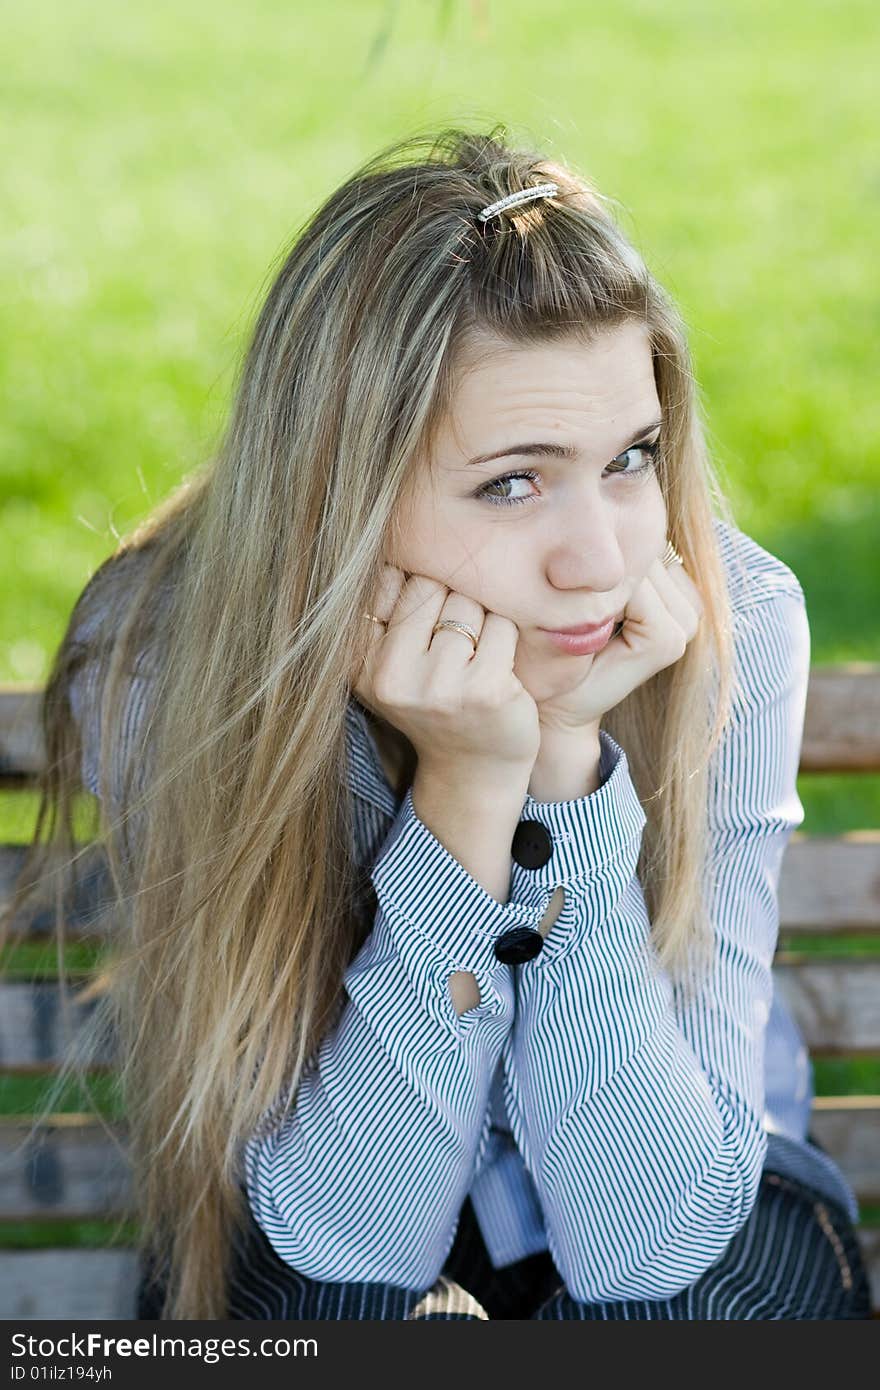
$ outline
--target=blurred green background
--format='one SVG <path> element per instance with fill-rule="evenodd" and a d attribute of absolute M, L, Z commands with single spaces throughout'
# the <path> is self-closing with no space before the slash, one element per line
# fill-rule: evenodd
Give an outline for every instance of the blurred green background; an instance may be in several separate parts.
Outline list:
<path fill-rule="evenodd" d="M 0 88 L 2 223 L 0 369 L 4 407 L 0 419 L 0 682 L 41 683 L 80 589 L 117 543 L 183 476 L 210 454 L 227 411 L 234 368 L 275 267 L 297 229 L 335 185 L 387 140 L 457 122 L 480 130 L 504 120 L 513 135 L 579 167 L 616 201 L 621 223 L 686 315 L 716 462 L 742 528 L 793 567 L 806 593 L 815 663 L 880 660 L 880 465 L 880 347 L 876 231 L 880 209 L 880 147 L 875 90 L 880 21 L 875 0 L 767 4 L 762 0 L 620 0 L 612 6 L 580 0 L 423 1 L 291 0 L 154 0 L 148 7 L 33 0 L 4 10 L 4 82 Z M 880 778 L 801 778 L 805 834 L 880 824 Z M 877 1061 L 820 1065 L 817 1091 L 880 1089 Z M 0 796 L 0 841 L 29 839 L 37 803 L 27 794 Z M 31 1109 L 38 1080 L 9 1081 L 0 1110 Z M 18 967 L 31 978 L 36 964 L 22 947 Z M 22 1242 L 44 1238 L 23 1227 Z"/>
<path fill-rule="evenodd" d="M 148 8 L 37 0 L 5 11 L 5 81 L 1 89 L 3 206 L 0 458 L 0 681 L 41 682 L 79 590 L 124 533 L 211 451 L 228 407 L 234 367 L 274 268 L 306 216 L 357 163 L 391 138 L 457 121 L 479 129 L 505 120 L 513 133 L 582 168 L 616 202 L 621 222 L 685 312 L 717 462 L 742 528 L 793 567 L 806 591 L 815 662 L 877 659 L 880 600 L 878 468 L 880 347 L 875 231 L 880 203 L 880 146 L 874 94 L 879 15 L 869 0 L 776 4 L 739 0 L 715 7 L 693 0 L 622 0 L 613 6 L 558 0 L 507 3 L 255 0 L 210 5 L 204 0 L 156 0 Z M 880 823 L 879 779 L 802 779 L 807 831 Z M 0 806 L 0 838 L 26 839 L 34 817 L 31 798 Z"/>

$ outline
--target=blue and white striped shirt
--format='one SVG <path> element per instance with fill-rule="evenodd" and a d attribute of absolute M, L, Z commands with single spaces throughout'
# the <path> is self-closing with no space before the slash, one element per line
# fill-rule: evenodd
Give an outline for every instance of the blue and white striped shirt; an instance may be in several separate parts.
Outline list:
<path fill-rule="evenodd" d="M 744 534 L 715 520 L 735 615 L 735 652 L 740 684 L 730 725 L 710 769 L 709 817 L 716 876 L 710 904 L 717 942 L 712 986 L 686 1005 L 649 948 L 649 918 L 636 870 L 645 818 L 622 748 L 602 729 L 599 789 L 576 800 L 544 803 L 526 795 L 522 816 L 545 824 L 554 849 L 545 866 L 528 870 L 512 860 L 508 902 L 493 899 L 417 817 L 410 788 L 401 800 L 388 784 L 364 710 L 352 696 L 345 721 L 356 855 L 373 884 L 377 907 L 372 931 L 344 973 L 345 1008 L 301 1080 L 293 1110 L 244 1145 L 244 1179 L 254 1217 L 281 1258 L 314 1280 L 382 1282 L 424 1290 L 436 1281 L 453 1244 L 462 1201 L 469 1193 L 492 1261 L 496 1268 L 548 1248 L 573 1298 L 589 1302 L 669 1296 L 696 1280 L 719 1256 L 750 1214 L 764 1164 L 810 1182 L 859 1218 L 855 1196 L 834 1162 L 806 1139 L 813 1088 L 810 1062 L 799 1031 L 774 989 L 771 967 L 778 930 L 777 886 L 784 848 L 804 814 L 796 789 L 810 657 L 810 639 L 803 592 L 792 570 Z M 537 957 L 515 967 L 496 960 L 493 943 L 513 926 L 537 927 L 557 886 L 565 902 Z M 480 1004 L 458 1017 L 447 982 L 461 969 L 475 973 Z M 84 736 L 84 782 L 96 791 L 94 748 Z"/>

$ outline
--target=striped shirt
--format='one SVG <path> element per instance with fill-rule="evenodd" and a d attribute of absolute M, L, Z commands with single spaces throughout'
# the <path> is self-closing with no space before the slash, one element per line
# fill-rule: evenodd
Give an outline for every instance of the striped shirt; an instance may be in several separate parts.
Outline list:
<path fill-rule="evenodd" d="M 687 1002 L 656 964 L 637 864 L 646 819 L 622 748 L 602 729 L 598 789 L 578 799 L 540 803 L 527 793 L 521 816 L 546 826 L 553 853 L 540 869 L 512 862 L 507 903 L 489 895 L 414 813 L 411 787 L 400 799 L 388 784 L 365 712 L 353 696 L 346 712 L 346 743 L 355 853 L 376 894 L 373 929 L 343 974 L 344 1011 L 303 1075 L 293 1109 L 244 1144 L 243 1176 L 253 1216 L 281 1258 L 313 1280 L 380 1282 L 421 1289 L 436 1282 L 452 1246 L 462 1203 L 469 1193 L 491 1260 L 497 1268 L 548 1248 L 573 1298 L 586 1302 L 667 1297 L 691 1283 L 716 1261 L 751 1213 L 764 1165 L 807 1181 L 859 1219 L 856 1198 L 834 1161 L 807 1139 L 814 1078 L 803 1038 L 773 986 L 779 870 L 786 843 L 805 815 L 796 788 L 810 660 L 810 637 L 803 592 L 792 570 L 740 531 L 716 519 L 716 532 L 731 594 L 738 682 L 731 722 L 710 766 L 709 816 L 714 878 L 709 905 L 717 944 L 710 985 Z M 495 957 L 495 940 L 513 927 L 536 928 L 560 885 L 565 902 L 537 957 L 517 966 Z M 84 739 L 83 781 L 96 793 L 95 744 L 100 722 L 86 691 L 71 698 L 93 735 Z M 474 972 L 481 1003 L 459 1016 L 452 1003 L 448 977 L 460 970 Z M 130 727 L 143 712 L 144 688 L 133 696 Z"/>

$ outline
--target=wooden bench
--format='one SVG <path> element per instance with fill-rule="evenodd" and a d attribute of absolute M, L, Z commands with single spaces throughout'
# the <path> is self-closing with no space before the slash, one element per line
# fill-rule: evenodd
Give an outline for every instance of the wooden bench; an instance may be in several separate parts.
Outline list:
<path fill-rule="evenodd" d="M 57 1113 L 38 1143 L 28 1141 L 29 1116 L 10 1116 L 7 1105 L 0 1119 L 0 1315 L 4 1318 L 132 1318 L 137 1259 L 133 1246 L 61 1249 L 50 1234 L 67 1222 L 105 1222 L 126 1216 L 130 1194 L 123 1125 L 99 1123 L 94 1113 Z M 780 889 L 780 941 L 774 965 L 775 980 L 799 1021 L 813 1059 L 880 1057 L 880 953 L 845 955 L 842 948 L 854 938 L 880 946 L 880 828 L 824 837 L 794 833 L 784 858 Z M 800 772 L 880 772 L 880 665 L 812 668 Z M 818 1095 L 811 1118 L 811 1134 L 837 1161 L 857 1193 L 864 1217 L 858 1234 L 871 1274 L 875 1317 L 880 1317 L 880 1095 Z M 5 1077 L 42 1077 L 55 1068 L 65 1039 L 56 985 L 52 980 L 10 977 L 0 983 L 0 1073 Z M 0 687 L 0 789 L 33 787 L 42 762 L 38 720 L 39 688 Z M 69 938 L 86 942 L 94 936 L 93 903 L 101 891 L 103 864 L 93 855 L 91 874 L 69 916 Z M 0 902 L 7 902 L 25 847 L 0 845 Z M 47 1248 L 17 1249 L 15 1222 L 39 1222 Z M 49 940 L 50 910 L 28 916 L 28 941 Z M 818 951 L 810 943 L 832 932 L 841 949 Z"/>

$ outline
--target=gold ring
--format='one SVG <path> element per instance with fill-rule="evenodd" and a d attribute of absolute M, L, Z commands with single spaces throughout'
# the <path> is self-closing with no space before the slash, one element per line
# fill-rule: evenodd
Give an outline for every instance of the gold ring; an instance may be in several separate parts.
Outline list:
<path fill-rule="evenodd" d="M 667 541 L 666 550 L 661 558 L 661 562 L 666 568 L 673 564 L 684 564 L 683 560 L 673 545 L 671 541 Z"/>
<path fill-rule="evenodd" d="M 437 632 L 445 629 L 459 631 L 470 638 L 474 652 L 476 652 L 478 643 L 478 638 L 476 633 L 470 625 L 455 620 L 447 619 L 441 619 L 434 626 L 432 630 L 432 636 Z"/>

